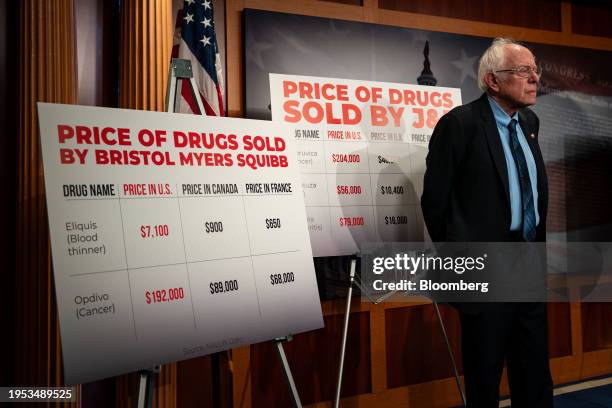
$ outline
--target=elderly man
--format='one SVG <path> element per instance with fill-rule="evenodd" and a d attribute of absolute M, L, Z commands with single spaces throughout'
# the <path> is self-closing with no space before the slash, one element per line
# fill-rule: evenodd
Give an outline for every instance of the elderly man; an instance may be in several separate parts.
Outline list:
<path fill-rule="evenodd" d="M 548 190 L 545 167 L 537 141 L 539 126 L 538 117 L 526 107 L 535 104 L 540 73 L 533 54 L 525 47 L 509 39 L 497 38 L 481 57 L 478 75 L 479 86 L 485 93 L 477 100 L 452 110 L 440 119 L 431 137 L 421 205 L 429 234 L 435 242 L 529 242 L 545 240 Z M 507 366 L 513 407 L 552 407 L 552 383 L 548 361 L 546 303 L 500 303 L 474 304 L 457 304 L 462 328 L 462 352 L 468 407 L 498 407 L 499 385 L 505 359 Z"/>

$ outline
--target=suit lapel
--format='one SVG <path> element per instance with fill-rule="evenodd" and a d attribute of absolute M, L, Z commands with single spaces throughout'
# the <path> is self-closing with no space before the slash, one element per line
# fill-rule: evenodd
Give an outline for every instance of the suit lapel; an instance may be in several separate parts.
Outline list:
<path fill-rule="evenodd" d="M 507 165 L 500 137 L 494 117 L 486 95 L 485 93 L 479 100 L 480 104 L 481 115 L 490 152 L 504 189 L 508 206 L 510 206 L 509 186 Z"/>

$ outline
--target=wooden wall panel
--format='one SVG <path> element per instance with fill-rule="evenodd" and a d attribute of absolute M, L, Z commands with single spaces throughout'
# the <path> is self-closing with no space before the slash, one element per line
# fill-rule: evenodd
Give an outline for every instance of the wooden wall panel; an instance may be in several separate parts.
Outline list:
<path fill-rule="evenodd" d="M 119 102 L 118 85 L 119 79 L 121 32 L 121 8 L 116 1 L 101 1 L 103 26 L 102 31 L 102 76 L 101 80 L 102 94 L 102 106 L 109 107 L 119 107 Z"/>
<path fill-rule="evenodd" d="M 473 0 L 468 2 L 460 0 L 414 0 L 410 1 L 396 0 L 379 0 L 379 8 L 389 10 L 400 11 L 483 22 L 509 25 L 555 31 L 561 31 L 561 10 L 559 1 L 547 0 L 517 0 L 510 2 L 503 2 L 492 0 Z"/>
<path fill-rule="evenodd" d="M 19 65 L 21 73 L 19 80 L 19 131 L 18 135 L 17 238 L 15 289 L 15 331 L 9 333 L 15 335 L 15 376 L 11 385 L 52 386 L 63 385 L 59 329 L 51 263 L 44 185 L 38 127 L 37 102 L 76 103 L 77 87 L 76 50 L 73 0 L 25 0 L 20 3 L 20 40 Z"/>
<path fill-rule="evenodd" d="M 120 94 L 119 105 L 123 108 L 165 111 L 165 96 L 171 52 L 173 29 L 171 0 L 126 0 L 122 3 L 121 22 L 121 49 Z"/>
<path fill-rule="evenodd" d="M 106 408 L 112 406 L 116 406 L 116 397 L 115 392 L 116 382 L 114 377 L 84 384 L 81 385 L 81 406 L 89 408 Z"/>
<path fill-rule="evenodd" d="M 577 34 L 612 38 L 612 0 L 588 0 L 586 1 L 571 1 L 571 11 L 572 31 Z"/>
<path fill-rule="evenodd" d="M 424 305 L 416 307 L 407 307 L 386 310 L 387 367 L 388 387 L 395 387 L 426 382 L 450 377 L 454 375 L 435 311 L 431 305 Z M 549 329 L 549 357 L 553 358 L 565 356 L 570 356 L 572 352 L 569 303 L 550 303 L 548 307 Z M 440 310 L 460 373 L 462 372 L 461 357 L 461 329 L 457 311 L 449 306 L 441 305 Z"/>
<path fill-rule="evenodd" d="M 229 352 L 221 352 L 216 354 L 183 361 L 177 363 L 177 407 L 228 407 L 232 405 L 232 392 L 231 375 L 229 361 Z"/>
<path fill-rule="evenodd" d="M 334 399 L 343 322 L 343 315 L 325 316 L 325 328 L 297 335 L 291 342 L 284 343 L 284 347 L 302 403 L 307 404 Z M 280 361 L 273 342 L 267 342 L 251 346 L 251 358 L 252 407 L 281 407 L 290 406 L 291 400 L 283 375 Z M 347 343 L 342 392 L 343 397 L 367 393 L 371 392 L 370 373 L 370 346 L 369 317 L 367 312 L 352 313 L 349 323 L 349 335 Z"/>
<path fill-rule="evenodd" d="M 179 369 L 177 381 L 177 406 L 181 407 L 188 406 L 209 407 L 213 407 L 213 396 L 212 381 L 210 373 L 211 369 L 211 357 L 207 356 L 179 362 L 178 365 Z"/>
<path fill-rule="evenodd" d="M 572 340 L 571 329 L 570 308 L 570 304 L 566 303 L 548 303 L 548 329 L 549 337 L 548 341 L 549 347 L 549 357 L 552 358 L 572 355 Z"/>
<path fill-rule="evenodd" d="M 15 253 L 16 249 L 15 240 L 16 221 L 15 212 L 16 208 L 17 168 L 17 152 L 19 117 L 19 84 L 21 75 L 18 62 L 20 51 L 19 42 L 15 40 L 15 33 L 20 32 L 19 27 L 20 19 L 12 16 L 19 16 L 19 3 L 7 1 L 0 3 L 0 90 L 0 121 L 3 125 L 3 131 L 0 137 L 0 171 L 3 176 L 3 193 L 0 199 L 0 210 L 4 215 L 0 221 L 0 227 L 3 232 L 0 239 L 0 255 L 4 262 L 4 269 L 0 275 L 0 288 L 6 288 L 0 298 L 0 325 L 9 333 L 14 333 L 15 317 L 15 310 L 13 306 L 15 301 Z M 14 368 L 14 352 L 16 345 L 16 340 L 13 335 L 3 335 L 0 341 L 0 358 L 3 362 L 4 368 L 0 370 L 0 384 L 11 385 Z"/>
<path fill-rule="evenodd" d="M 581 375 L 580 379 L 586 379 L 594 377 L 607 375 L 608 377 L 612 371 L 611 367 L 612 365 L 612 349 L 608 348 L 608 349 L 584 353 L 582 357 Z"/>
<path fill-rule="evenodd" d="M 362 0 L 324 0 L 324 1 L 336 3 L 346 4 L 353 5 L 362 6 L 363 4 Z"/>
<path fill-rule="evenodd" d="M 453 374 L 448 354 L 433 307 L 429 305 L 412 306 L 386 310 L 386 324 L 388 383 L 389 388 L 421 383 L 451 377 Z M 549 357 L 554 358 L 572 355 L 572 342 L 570 320 L 570 308 L 568 303 L 549 303 L 548 308 L 548 331 Z M 460 373 L 461 371 L 461 330 L 458 313 L 450 306 L 441 305 L 440 310 Z"/>
<path fill-rule="evenodd" d="M 582 327 L 583 351 L 587 352 L 607 349 L 612 350 L 612 303 L 582 303 L 581 307 L 582 317 Z"/>
<path fill-rule="evenodd" d="M 435 311 L 432 305 L 421 305 L 386 310 L 387 378 L 389 388 L 421 383 L 450 377 L 454 375 L 450 359 Z M 461 373 L 460 338 L 461 334 L 458 313 L 452 307 L 445 305 L 440 305 L 440 310 L 457 364 Z"/>

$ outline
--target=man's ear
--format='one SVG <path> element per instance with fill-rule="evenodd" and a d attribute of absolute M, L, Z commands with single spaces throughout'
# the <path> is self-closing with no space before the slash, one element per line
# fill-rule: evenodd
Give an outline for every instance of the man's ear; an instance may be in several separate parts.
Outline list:
<path fill-rule="evenodd" d="M 498 92 L 500 88 L 499 85 L 499 78 L 494 74 L 490 72 L 485 75 L 484 79 L 489 89 L 495 92 Z"/>

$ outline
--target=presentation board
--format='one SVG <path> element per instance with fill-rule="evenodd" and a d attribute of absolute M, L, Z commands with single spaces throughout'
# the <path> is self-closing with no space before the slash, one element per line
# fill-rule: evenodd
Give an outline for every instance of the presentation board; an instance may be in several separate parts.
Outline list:
<path fill-rule="evenodd" d="M 298 162 L 301 173 L 308 219 L 308 226 L 314 256 L 350 255 L 358 252 L 363 243 L 376 242 L 423 241 L 424 228 L 420 202 L 428 143 L 436 123 L 441 116 L 461 103 L 461 89 L 317 77 L 270 74 L 270 86 L 272 117 L 274 121 L 294 125 Z"/>
<path fill-rule="evenodd" d="M 323 323 L 307 228 L 303 194 L 296 161 L 294 140 L 287 126 L 263 121 L 38 103 L 47 204 L 66 383 L 72 384 L 85 382 L 322 327 Z"/>

